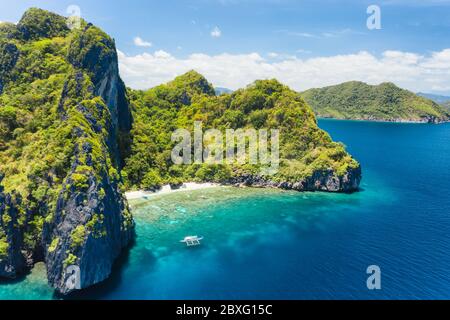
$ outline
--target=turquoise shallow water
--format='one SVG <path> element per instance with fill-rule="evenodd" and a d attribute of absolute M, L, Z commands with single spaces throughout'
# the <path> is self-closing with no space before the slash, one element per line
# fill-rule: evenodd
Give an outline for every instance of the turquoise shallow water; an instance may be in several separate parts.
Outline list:
<path fill-rule="evenodd" d="M 121 257 L 109 281 L 70 298 L 125 299 L 247 299 L 258 298 L 289 299 L 310 298 L 314 299 L 411 298 L 450 298 L 450 259 L 448 254 L 450 247 L 450 169 L 450 125 L 417 125 L 323 120 L 319 125 L 329 131 L 335 140 L 343 141 L 354 156 L 362 163 L 364 175 L 362 191 L 351 195 L 285 192 L 276 190 L 240 189 L 225 187 L 179 193 L 131 202 L 137 225 L 137 239 L 133 247 Z M 0 299 L 46 299 L 55 298 L 45 282 L 45 268 L 40 263 L 31 274 L 18 281 L 0 284 Z M 369 291 L 366 287 L 366 267 L 372 264 L 380 265 L 382 273 L 382 291 Z M 201 247 L 187 248 L 178 242 L 185 236 L 193 234 L 203 235 L 205 239 Z"/>

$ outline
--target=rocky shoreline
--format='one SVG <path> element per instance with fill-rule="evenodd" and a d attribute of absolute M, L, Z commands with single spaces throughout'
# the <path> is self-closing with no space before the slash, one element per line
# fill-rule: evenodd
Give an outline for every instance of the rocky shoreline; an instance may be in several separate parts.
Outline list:
<path fill-rule="evenodd" d="M 17 225 L 17 219 L 18 213 L 15 204 L 16 200 L 9 194 L 3 192 L 3 187 L 0 185 L 0 226 L 3 231 L 0 235 L 0 277 L 9 278 L 14 278 L 24 270 L 26 266 L 26 261 L 24 256 L 21 252 L 21 250 L 23 239 L 21 230 L 20 230 L 14 226 Z M 3 178 L 0 173 L 0 183 Z"/>
<path fill-rule="evenodd" d="M 434 117 L 425 118 L 421 120 L 405 119 L 390 119 L 370 118 L 372 117 L 366 118 L 341 118 L 329 117 L 318 115 L 317 114 L 318 119 L 330 120 L 361 121 L 373 122 L 388 123 L 393 123 L 416 124 L 438 124 L 449 123 L 450 119 L 445 120 L 436 118 Z"/>
<path fill-rule="evenodd" d="M 312 176 L 300 181 L 295 182 L 283 181 L 274 181 L 263 176 L 248 174 L 243 174 L 221 182 L 220 183 L 208 182 L 199 183 L 193 182 L 186 182 L 175 185 L 166 185 L 155 191 L 146 191 L 142 190 L 125 192 L 125 197 L 129 200 L 133 200 L 142 198 L 146 198 L 150 196 L 162 195 L 180 191 L 191 191 L 204 189 L 221 186 L 243 187 L 266 188 L 274 188 L 286 190 L 292 190 L 300 192 L 319 192 L 342 193 L 350 193 L 358 191 L 360 183 L 362 179 L 362 171 L 360 166 L 358 167 L 349 169 L 346 174 L 340 177 L 332 170 L 316 171 Z"/>
<path fill-rule="evenodd" d="M 300 181 L 295 182 L 283 181 L 280 182 L 271 180 L 265 177 L 249 174 L 242 175 L 238 177 L 228 180 L 223 183 L 224 185 L 245 186 L 263 188 L 277 188 L 287 190 L 293 190 L 301 192 L 309 191 L 312 192 L 319 191 L 324 192 L 347 193 L 351 193 L 359 190 L 359 186 L 362 178 L 362 172 L 360 166 L 356 168 L 349 169 L 346 174 L 341 177 L 337 176 L 333 170 L 317 171 L 310 177 Z"/>
<path fill-rule="evenodd" d="M 176 186 L 170 185 L 166 185 L 156 191 L 146 191 L 142 190 L 125 192 L 125 196 L 129 200 L 144 198 L 151 196 L 168 194 L 179 191 L 191 191 L 204 189 L 219 186 L 247 187 L 262 188 L 274 188 L 286 190 L 292 190 L 300 192 L 319 192 L 342 193 L 350 193 L 358 191 L 362 176 L 362 172 L 361 167 L 349 169 L 346 174 L 340 177 L 332 170 L 319 171 L 315 172 L 312 176 L 300 181 L 295 182 L 283 181 L 274 181 L 263 176 L 248 174 L 237 176 L 219 183 L 207 182 L 202 183 L 186 182 Z"/>

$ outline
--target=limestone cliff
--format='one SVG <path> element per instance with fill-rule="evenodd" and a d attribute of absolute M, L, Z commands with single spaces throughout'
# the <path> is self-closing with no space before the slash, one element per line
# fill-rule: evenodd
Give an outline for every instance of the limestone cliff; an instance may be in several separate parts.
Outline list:
<path fill-rule="evenodd" d="M 1 183 L 4 178 L 0 175 L 0 277 L 13 278 L 23 271 L 25 267 L 25 257 L 22 255 L 21 250 L 23 240 L 18 221 L 18 211 L 16 205 L 17 200 L 9 194 L 5 194 Z"/>
<path fill-rule="evenodd" d="M 67 27 L 65 18 L 40 9 L 29 9 L 17 25 L 0 24 L 0 142 L 0 155 L 3 186 L 0 190 L 0 277 L 15 277 L 38 261 L 45 261 L 50 285 L 63 294 L 99 283 L 108 277 L 115 259 L 133 238 L 134 223 L 121 190 L 121 170 L 120 137 L 129 133 L 132 123 L 126 89 L 119 75 L 117 56 L 114 40 L 93 25 L 82 21 L 80 28 L 71 30 Z M 68 281 L 74 270 L 78 270 L 79 283 L 71 286 Z"/>

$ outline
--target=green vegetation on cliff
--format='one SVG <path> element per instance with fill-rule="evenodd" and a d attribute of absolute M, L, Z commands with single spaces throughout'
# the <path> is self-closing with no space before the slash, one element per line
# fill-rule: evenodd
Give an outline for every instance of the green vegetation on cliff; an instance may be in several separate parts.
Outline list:
<path fill-rule="evenodd" d="M 29 205 L 45 202 L 49 206 L 42 214 L 54 209 L 55 202 L 70 167 L 76 146 L 85 142 L 90 143 L 93 149 L 91 165 L 79 166 L 76 173 L 72 175 L 76 187 L 82 187 L 82 181 L 87 182 L 87 172 L 99 172 L 104 164 L 112 166 L 111 160 L 105 156 L 106 146 L 106 132 L 102 131 L 95 132 L 84 113 L 86 110 L 95 118 L 99 128 L 106 128 L 110 118 L 108 109 L 100 98 L 96 97 L 90 89 L 93 85 L 89 77 L 82 70 L 78 70 L 67 62 L 66 56 L 73 37 L 55 37 L 50 39 L 27 41 L 12 39 L 5 42 L 15 47 L 20 54 L 14 67 L 9 73 L 10 80 L 4 83 L 0 101 L 0 170 L 5 176 L 3 183 L 6 192 L 15 192 L 20 194 L 23 199 L 29 199 Z M 76 130 L 82 130 L 84 137 L 78 137 Z M 0 56 L 6 55 L 3 49 Z"/>
<path fill-rule="evenodd" d="M 317 172 L 331 170 L 341 177 L 351 170 L 360 166 L 346 151 L 343 145 L 334 142 L 326 132 L 318 128 L 314 114 L 298 93 L 274 80 L 257 81 L 248 87 L 229 94 L 215 95 L 213 88 L 204 77 L 194 71 L 190 71 L 170 82 L 146 91 L 129 91 L 134 120 L 134 125 L 131 132 L 132 140 L 131 154 L 125 160 L 124 176 L 128 188 L 137 188 L 154 189 L 165 183 L 177 183 L 190 180 L 223 182 L 238 176 L 258 173 L 259 165 L 240 165 L 236 163 L 228 165 L 212 165 L 206 164 L 174 165 L 171 160 L 171 151 L 174 145 L 171 141 L 171 133 L 180 127 L 193 131 L 194 121 L 202 121 L 203 129 L 216 128 L 223 132 L 227 129 L 252 128 L 280 129 L 280 170 L 276 175 L 266 178 L 272 181 L 281 181 L 297 182 L 310 177 Z"/>
<path fill-rule="evenodd" d="M 307 102 L 311 106 L 318 117 L 342 119 L 374 120 L 393 121 L 431 122 L 435 123 L 449 120 L 450 113 L 441 106 L 427 98 L 421 97 L 409 91 L 400 88 L 391 83 L 385 83 L 375 86 L 369 85 L 362 82 L 353 81 L 337 85 L 323 88 L 307 90 L 301 94 Z"/>
<path fill-rule="evenodd" d="M 71 257 L 77 254 L 89 236 L 105 235 L 103 221 L 97 217 L 107 214 L 104 209 L 110 205 L 117 208 L 117 212 L 121 217 L 116 228 L 126 230 L 134 225 L 119 190 L 121 178 L 117 173 L 119 169 L 118 152 L 119 134 L 117 112 L 118 106 L 111 103 L 114 99 L 101 92 L 101 81 L 112 87 L 121 81 L 113 72 L 117 67 L 117 59 L 114 41 L 99 29 L 83 21 L 79 29 L 70 30 L 66 24 L 66 18 L 40 9 L 29 9 L 17 25 L 5 23 L 0 24 L 0 173 L 2 177 L 0 192 L 12 197 L 17 207 L 18 215 L 14 231 L 18 235 L 7 234 L 6 223 L 0 224 L 0 270 L 2 266 L 1 256 L 5 256 L 8 243 L 15 239 L 21 239 L 20 250 L 31 256 L 36 252 L 47 251 L 54 256 Z M 55 278 L 61 277 L 61 270 L 48 267 L 48 273 L 55 272 Z M 75 207 L 84 208 L 81 214 L 74 211 Z M 47 257 L 48 265 L 53 256 Z"/>
<path fill-rule="evenodd" d="M 5 257 L 7 254 L 8 246 L 9 248 L 7 241 L 6 242 L 6 238 L 4 235 L 0 237 L 0 259 Z"/>

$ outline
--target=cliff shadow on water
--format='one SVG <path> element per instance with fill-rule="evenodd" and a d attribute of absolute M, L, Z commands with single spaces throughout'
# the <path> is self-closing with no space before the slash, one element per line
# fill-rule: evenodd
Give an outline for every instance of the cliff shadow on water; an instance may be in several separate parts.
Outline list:
<path fill-rule="evenodd" d="M 82 290 L 74 291 L 66 295 L 61 294 L 55 291 L 53 297 L 54 299 L 73 300 L 79 300 L 92 299 L 94 300 L 103 299 L 110 293 L 115 291 L 123 282 L 123 274 L 127 268 L 130 263 L 130 255 L 132 250 L 136 243 L 134 238 L 131 243 L 125 248 L 114 262 L 110 276 L 105 280 L 101 282 L 89 287 Z M 147 260 L 147 266 L 151 268 L 152 259 Z M 153 262 L 156 260 L 153 258 Z"/>

